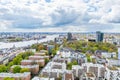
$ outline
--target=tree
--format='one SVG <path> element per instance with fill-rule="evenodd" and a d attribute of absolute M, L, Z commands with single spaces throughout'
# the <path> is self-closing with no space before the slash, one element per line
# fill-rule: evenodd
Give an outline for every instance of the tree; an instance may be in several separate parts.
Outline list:
<path fill-rule="evenodd" d="M 72 63 L 68 63 L 67 65 L 67 69 L 71 70 L 72 68 Z"/>
<path fill-rule="evenodd" d="M 91 60 L 90 56 L 87 56 L 87 61 L 90 62 L 91 62 Z"/>
<path fill-rule="evenodd" d="M 55 56 L 56 54 L 56 50 L 54 49 L 52 49 L 52 55 Z"/>
<path fill-rule="evenodd" d="M 6 78 L 3 79 L 5 80 L 16 80 L 13 78 L 6 77 Z"/>
<path fill-rule="evenodd" d="M 20 73 L 21 69 L 21 67 L 19 66 L 15 66 L 13 69 L 13 73 Z"/>
<path fill-rule="evenodd" d="M 116 45 L 108 43 L 98 42 L 92 42 L 78 41 L 75 41 L 71 42 L 66 42 L 62 45 L 64 45 L 64 47 L 72 48 L 70 49 L 77 50 L 75 49 L 80 50 L 85 53 L 86 52 L 89 50 L 93 52 L 93 53 L 97 50 L 101 50 L 111 52 L 117 52 L 117 48 Z"/>
<path fill-rule="evenodd" d="M 38 47 L 38 51 L 45 49 L 44 48 L 44 47 L 41 43 Z"/>
<path fill-rule="evenodd" d="M 7 72 L 7 67 L 4 65 L 0 65 L 0 72 Z"/>
<path fill-rule="evenodd" d="M 46 65 L 49 61 L 49 59 L 45 58 L 45 63 Z"/>
<path fill-rule="evenodd" d="M 8 71 L 13 64 L 14 66 L 13 62 L 10 62 L 7 67 L 8 69 Z"/>
<path fill-rule="evenodd" d="M 75 59 L 73 62 L 72 60 L 72 65 L 78 65 L 78 63 Z"/>
<path fill-rule="evenodd" d="M 20 73 L 29 72 L 29 69 L 27 68 L 22 68 L 20 71 Z"/>

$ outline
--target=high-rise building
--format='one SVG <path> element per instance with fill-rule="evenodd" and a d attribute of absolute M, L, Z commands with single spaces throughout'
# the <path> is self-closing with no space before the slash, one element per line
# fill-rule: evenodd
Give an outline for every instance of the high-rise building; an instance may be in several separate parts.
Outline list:
<path fill-rule="evenodd" d="M 120 61 L 120 48 L 118 48 L 118 58 Z"/>
<path fill-rule="evenodd" d="M 68 41 L 72 40 L 72 33 L 68 33 L 67 35 L 67 39 Z"/>
<path fill-rule="evenodd" d="M 96 42 L 102 42 L 103 41 L 104 33 L 103 33 L 99 31 L 97 31 L 96 34 Z"/>

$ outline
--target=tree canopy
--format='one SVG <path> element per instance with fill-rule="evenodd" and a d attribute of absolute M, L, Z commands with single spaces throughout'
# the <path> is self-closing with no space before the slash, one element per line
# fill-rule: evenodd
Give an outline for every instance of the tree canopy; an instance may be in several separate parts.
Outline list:
<path fill-rule="evenodd" d="M 21 69 L 21 67 L 19 66 L 15 66 L 13 69 L 13 73 L 20 73 Z"/>
<path fill-rule="evenodd" d="M 13 78 L 6 77 L 6 78 L 3 79 L 5 80 L 16 80 Z"/>
<path fill-rule="evenodd" d="M 22 68 L 20 71 L 20 73 L 29 72 L 29 69 L 27 68 Z"/>
<path fill-rule="evenodd" d="M 78 41 L 74 41 L 72 42 L 68 42 L 64 43 L 64 47 L 68 47 L 73 49 L 76 50 L 80 50 L 85 53 L 88 51 L 96 52 L 94 51 L 98 50 L 101 50 L 109 52 L 117 52 L 117 48 L 114 44 L 99 42 L 92 42 Z"/>

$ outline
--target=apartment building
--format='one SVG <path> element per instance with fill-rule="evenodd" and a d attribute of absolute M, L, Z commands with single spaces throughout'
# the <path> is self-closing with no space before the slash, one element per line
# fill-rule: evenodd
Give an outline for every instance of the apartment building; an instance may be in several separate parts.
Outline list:
<path fill-rule="evenodd" d="M 16 80 L 31 80 L 31 76 L 30 72 L 26 72 L 22 73 L 14 73 L 16 74 L 12 73 L 0 73 L 0 80 L 4 80 L 4 78 L 9 77 L 14 78 Z"/>
<path fill-rule="evenodd" d="M 82 68 L 80 65 L 73 65 L 72 67 L 72 71 L 74 75 L 74 77 L 81 77 L 84 72 L 83 66 Z"/>
<path fill-rule="evenodd" d="M 28 68 L 30 70 L 31 74 L 38 74 L 39 70 L 39 65 L 13 65 L 11 68 L 11 72 L 13 72 L 13 68 L 16 66 L 20 66 L 22 68 Z"/>
<path fill-rule="evenodd" d="M 97 79 L 96 78 L 94 73 L 84 73 L 80 79 L 78 80 L 99 80 Z"/>
<path fill-rule="evenodd" d="M 49 56 L 29 56 L 29 60 L 42 60 L 46 58 L 49 59 Z"/>
<path fill-rule="evenodd" d="M 105 75 L 105 79 L 110 80 L 120 80 L 120 69 L 114 66 L 107 66 L 106 69 Z"/>
<path fill-rule="evenodd" d="M 45 64 L 45 60 L 43 59 L 39 60 L 23 60 L 21 61 L 21 65 L 35 65 L 36 64 L 40 66 L 41 67 L 43 67 Z"/>
<path fill-rule="evenodd" d="M 85 72 L 88 72 L 86 73 L 90 72 L 94 74 L 95 74 L 96 78 L 104 78 L 106 68 L 105 70 L 105 66 L 104 66 L 100 64 L 87 63 L 83 63 L 85 64 L 82 64 L 83 69 L 84 67 Z"/>
<path fill-rule="evenodd" d="M 72 72 L 72 70 L 67 70 L 63 73 L 63 77 L 62 80 L 74 80 L 74 76 Z"/>
<path fill-rule="evenodd" d="M 35 77 L 31 80 L 56 80 L 53 78 L 49 78 L 39 77 Z"/>
<path fill-rule="evenodd" d="M 45 77 L 55 78 L 59 78 L 63 73 L 66 69 L 66 64 L 64 63 L 50 62 L 44 67 L 45 68 L 41 71 L 41 75 Z"/>

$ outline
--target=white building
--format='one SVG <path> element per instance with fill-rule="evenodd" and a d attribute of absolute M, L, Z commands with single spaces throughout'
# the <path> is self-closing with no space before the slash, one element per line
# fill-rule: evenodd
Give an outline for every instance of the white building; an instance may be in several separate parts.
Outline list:
<path fill-rule="evenodd" d="M 53 78 L 49 78 L 39 77 L 35 77 L 31 80 L 56 80 Z"/>
<path fill-rule="evenodd" d="M 72 69 L 73 72 L 76 77 L 79 77 L 83 74 L 84 70 L 83 72 L 83 67 L 79 65 L 74 65 L 73 64 Z"/>
<path fill-rule="evenodd" d="M 105 71 L 105 67 L 103 65 L 99 64 L 87 63 L 83 63 L 82 66 L 84 68 L 85 72 L 90 73 L 88 72 L 92 73 L 90 72 L 94 73 L 97 78 L 99 78 L 104 77 Z"/>
<path fill-rule="evenodd" d="M 93 73 L 84 73 L 80 79 L 81 80 L 96 80 L 95 74 Z"/>
<path fill-rule="evenodd" d="M 115 52 L 110 53 L 108 52 L 102 52 L 101 55 L 106 58 L 115 58 L 117 56 Z"/>
<path fill-rule="evenodd" d="M 47 77 L 54 78 L 52 77 L 57 78 L 61 76 L 59 75 L 62 75 L 66 69 L 66 64 L 64 63 L 50 62 L 43 68 L 42 72 L 41 70 L 41 75 Z"/>
<path fill-rule="evenodd" d="M 8 77 L 13 78 L 17 80 L 30 80 L 31 78 L 31 73 L 29 72 L 25 72 L 23 73 L 14 73 L 16 74 L 12 73 L 0 73 L 0 80 L 4 80 L 4 78 Z"/>
<path fill-rule="evenodd" d="M 120 69 L 114 66 L 108 66 L 106 69 L 105 75 L 105 79 L 110 80 L 120 80 Z"/>

